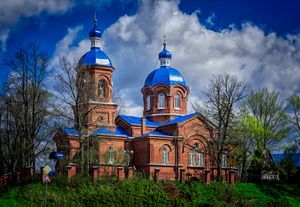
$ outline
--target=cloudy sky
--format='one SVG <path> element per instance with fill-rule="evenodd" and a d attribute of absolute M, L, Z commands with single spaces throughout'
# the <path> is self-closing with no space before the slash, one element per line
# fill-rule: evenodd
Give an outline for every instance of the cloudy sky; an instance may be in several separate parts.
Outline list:
<path fill-rule="evenodd" d="M 138 115 L 142 113 L 142 97 L 140 91 L 148 74 L 159 66 L 158 55 L 162 48 L 163 35 L 167 36 L 168 48 L 173 54 L 172 66 L 178 69 L 183 75 L 191 90 L 190 101 L 200 101 L 197 95 L 205 87 L 214 74 L 226 72 L 236 75 L 240 78 L 250 82 L 254 88 L 266 87 L 280 92 L 282 99 L 291 94 L 300 94 L 300 2 L 296 0 L 283 1 L 279 0 L 268 1 L 224 0 L 217 1 L 205 0 L 201 1 L 143 0 L 85 0 L 81 1 L 69 0 L 1 0 L 0 15 L 0 82 L 5 81 L 10 71 L 4 65 L 5 60 L 11 57 L 16 47 L 31 41 L 39 42 L 49 53 L 51 57 L 51 68 L 54 72 L 58 69 L 57 60 L 62 56 L 78 59 L 89 50 L 90 44 L 88 37 L 88 33 L 92 26 L 92 19 L 96 9 L 100 29 L 103 33 L 103 50 L 111 58 L 113 66 L 117 69 L 114 74 L 114 87 L 126 97 L 128 114 Z"/>

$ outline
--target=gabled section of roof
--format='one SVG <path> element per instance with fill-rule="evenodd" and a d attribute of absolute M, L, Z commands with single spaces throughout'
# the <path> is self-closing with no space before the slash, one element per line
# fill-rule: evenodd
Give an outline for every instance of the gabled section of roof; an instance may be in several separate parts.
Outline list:
<path fill-rule="evenodd" d="M 287 157 L 291 157 L 295 162 L 295 166 L 298 167 L 300 167 L 300 153 L 295 153 L 289 154 L 283 153 L 280 153 L 276 154 L 272 154 L 272 157 L 275 163 L 278 164 L 284 159 Z"/>
<path fill-rule="evenodd" d="M 141 124 L 141 118 L 139 117 L 131 116 L 123 115 L 119 115 L 120 118 L 124 120 L 124 121 L 130 125 L 136 125 L 140 126 Z M 146 126 L 151 127 L 157 127 L 160 125 L 157 123 L 153 122 L 146 119 Z"/>
<path fill-rule="evenodd" d="M 156 131 L 152 131 L 154 132 L 150 132 L 142 136 L 145 136 L 143 137 L 148 136 L 152 136 L 167 137 L 173 137 L 173 136 L 162 132 Z"/>
<path fill-rule="evenodd" d="M 173 119 L 168 122 L 165 123 L 160 126 L 165 126 L 173 124 L 176 124 L 187 120 L 195 116 L 196 114 L 197 113 L 193 113 L 188 115 L 182 116 L 180 116 Z"/>
<path fill-rule="evenodd" d="M 175 124 L 177 124 L 185 121 L 194 117 L 194 116 L 198 116 L 205 120 L 211 125 L 214 127 L 216 126 L 216 125 L 202 114 L 197 112 L 193 113 L 183 116 L 180 116 L 173 119 L 159 126 L 161 127 L 170 125 Z"/>
<path fill-rule="evenodd" d="M 128 137 L 126 138 L 130 137 L 121 127 L 117 127 L 115 132 L 112 131 L 105 128 L 101 128 L 91 133 L 90 135 L 110 135 L 117 136 Z"/>
<path fill-rule="evenodd" d="M 62 132 L 69 136 L 78 136 L 78 132 L 77 129 L 73 128 L 70 128 L 62 127 L 60 128 Z"/>

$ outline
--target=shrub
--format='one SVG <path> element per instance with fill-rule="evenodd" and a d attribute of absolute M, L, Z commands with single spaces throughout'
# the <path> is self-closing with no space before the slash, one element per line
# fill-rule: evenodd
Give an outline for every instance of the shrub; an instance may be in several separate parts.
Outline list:
<path fill-rule="evenodd" d="M 195 182 L 183 183 L 172 181 L 163 181 L 156 183 L 153 181 L 137 177 L 131 179 L 120 181 L 114 178 L 105 179 L 101 179 L 96 183 L 92 183 L 90 179 L 78 176 L 71 183 L 67 183 L 64 179 L 59 177 L 52 179 L 52 183 L 48 185 L 48 191 L 47 200 L 48 206 L 111 206 L 193 206 L 258 206 L 262 207 L 267 206 L 300 206 L 299 190 L 296 186 L 286 185 L 258 185 L 250 183 L 241 183 L 231 186 L 229 184 L 216 182 L 206 185 L 200 182 Z M 45 185 L 38 183 L 32 183 L 32 184 L 16 187 L 0 199 L 0 206 L 43 206 L 45 199 Z"/>

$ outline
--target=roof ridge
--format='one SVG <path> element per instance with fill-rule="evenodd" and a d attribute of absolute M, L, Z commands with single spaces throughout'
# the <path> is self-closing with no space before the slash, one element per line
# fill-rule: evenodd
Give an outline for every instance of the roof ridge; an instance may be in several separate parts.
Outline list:
<path fill-rule="evenodd" d="M 120 113 L 119 117 L 123 119 L 123 120 L 129 124 L 140 125 L 141 125 L 141 121 L 140 121 L 143 117 L 136 116 L 122 115 Z M 153 126 L 157 127 L 161 125 L 157 123 L 149 120 L 146 117 L 146 125 L 149 126 Z M 131 118 L 133 119 L 130 119 Z M 133 120 L 134 119 L 136 120 Z"/>
<path fill-rule="evenodd" d="M 192 117 L 198 113 L 195 112 L 193 113 L 181 116 L 179 116 L 159 126 L 166 126 L 168 125 L 182 122 Z M 182 120 L 180 121 L 175 121 L 177 120 Z"/>

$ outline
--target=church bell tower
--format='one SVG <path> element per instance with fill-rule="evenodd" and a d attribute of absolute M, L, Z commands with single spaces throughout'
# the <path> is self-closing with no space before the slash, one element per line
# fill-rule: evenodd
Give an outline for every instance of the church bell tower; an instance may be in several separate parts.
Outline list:
<path fill-rule="evenodd" d="M 85 124 L 87 128 L 90 132 L 96 129 L 104 127 L 110 130 L 115 131 L 115 121 L 116 111 L 117 105 L 113 101 L 113 96 L 112 92 L 113 86 L 112 75 L 115 69 L 112 64 L 109 58 L 100 48 L 101 44 L 101 38 L 102 34 L 98 28 L 97 23 L 96 15 L 95 14 L 93 27 L 89 33 L 89 38 L 91 42 L 91 46 L 90 50 L 81 57 L 77 66 L 77 85 L 78 93 L 81 94 L 82 108 L 82 116 L 85 116 Z"/>

